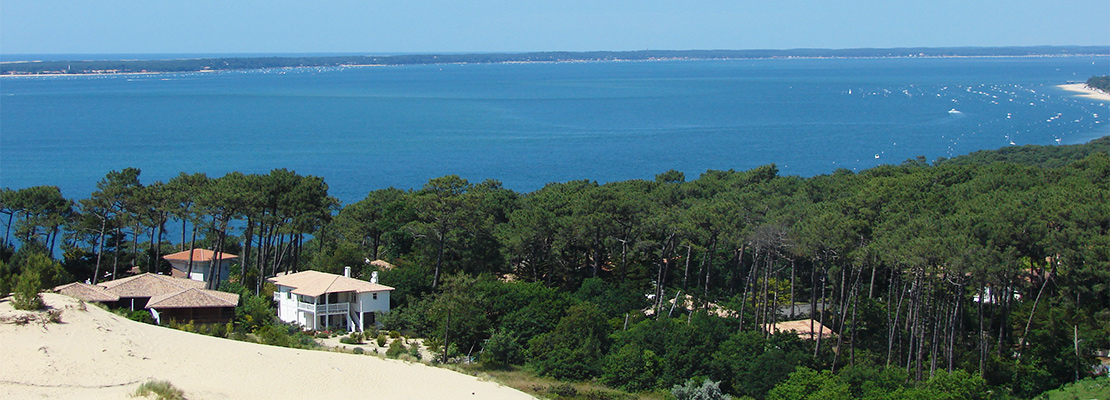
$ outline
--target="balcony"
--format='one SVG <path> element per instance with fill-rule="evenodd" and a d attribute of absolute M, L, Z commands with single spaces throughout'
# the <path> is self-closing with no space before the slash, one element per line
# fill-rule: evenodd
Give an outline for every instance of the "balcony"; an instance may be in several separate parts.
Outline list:
<path fill-rule="evenodd" d="M 298 310 L 311 312 L 317 315 L 325 315 L 346 314 L 349 312 L 350 304 L 346 303 L 318 304 L 306 303 L 298 302 Z"/>

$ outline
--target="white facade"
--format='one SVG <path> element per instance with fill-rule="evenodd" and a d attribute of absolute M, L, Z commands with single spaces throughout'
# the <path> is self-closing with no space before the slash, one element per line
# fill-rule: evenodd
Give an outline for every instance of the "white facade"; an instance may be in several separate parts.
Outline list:
<path fill-rule="evenodd" d="M 298 290 L 294 283 L 284 285 L 281 278 L 270 278 L 277 288 L 273 296 L 278 305 L 277 310 L 278 318 L 284 322 L 298 324 L 307 329 L 318 330 L 333 328 L 345 328 L 349 331 L 360 331 L 377 324 L 376 315 L 388 313 L 390 309 L 389 295 L 392 288 L 347 277 L 308 271 L 320 275 L 331 275 L 331 277 L 323 276 L 313 278 L 330 278 L 347 280 L 339 284 L 329 284 L 330 289 Z M 315 297 L 297 292 L 319 293 Z M 318 282 L 309 282 L 306 287 Z"/>
<path fill-rule="evenodd" d="M 207 281 L 211 263 L 208 261 L 198 261 L 194 260 L 191 273 L 189 273 L 188 262 L 184 262 L 171 260 L 170 263 L 173 268 L 181 271 L 184 275 L 188 275 L 188 279 L 199 281 Z M 220 275 L 218 281 L 222 282 L 228 279 L 231 260 L 221 260 L 219 263 L 219 269 Z"/>

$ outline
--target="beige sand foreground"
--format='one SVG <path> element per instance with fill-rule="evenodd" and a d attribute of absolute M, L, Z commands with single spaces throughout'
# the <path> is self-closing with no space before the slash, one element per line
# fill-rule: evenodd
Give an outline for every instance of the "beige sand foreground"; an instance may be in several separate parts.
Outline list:
<path fill-rule="evenodd" d="M 209 337 L 130 321 L 93 306 L 85 307 L 76 300 L 58 294 L 43 294 L 47 304 L 63 311 L 61 324 L 32 323 L 23 325 L 0 323 L 0 398 L 11 399 L 48 398 L 109 399 L 126 399 L 138 385 L 151 379 L 166 380 L 183 390 L 188 399 L 262 399 L 345 398 L 406 399 L 531 399 L 528 395 L 514 389 L 443 369 L 368 356 L 282 348 Z M 0 319 L 9 319 L 18 313 L 7 300 L 0 302 Z"/>
<path fill-rule="evenodd" d="M 1088 98 L 1098 100 L 1110 101 L 1110 94 L 1089 87 L 1083 83 L 1078 83 L 1076 84 L 1072 84 L 1058 85 L 1057 87 L 1073 92 L 1082 93 L 1078 97 Z"/>

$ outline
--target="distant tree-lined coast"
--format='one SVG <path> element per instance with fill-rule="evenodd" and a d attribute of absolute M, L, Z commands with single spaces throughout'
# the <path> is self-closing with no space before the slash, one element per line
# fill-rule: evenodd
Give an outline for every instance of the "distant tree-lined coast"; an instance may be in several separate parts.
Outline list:
<path fill-rule="evenodd" d="M 1102 76 L 1094 76 L 1088 79 L 1086 83 L 1087 86 L 1105 92 L 1110 93 L 1110 75 L 1106 75 Z"/>
<path fill-rule="evenodd" d="M 268 57 L 243 57 L 154 60 L 81 60 L 12 62 L 0 64 L 0 75 L 151 73 L 217 71 L 297 67 L 330 67 L 360 65 L 402 65 L 425 64 L 529 62 L 602 61 L 637 61 L 671 59 L 742 59 L 789 58 L 939 57 L 1037 56 L 1110 55 L 1110 49 L 1098 46 L 1036 46 L 1032 47 L 991 47 L 852 49 L 729 50 L 653 50 L 631 51 L 553 52 L 452 54 L 425 54 L 378 56 Z"/>

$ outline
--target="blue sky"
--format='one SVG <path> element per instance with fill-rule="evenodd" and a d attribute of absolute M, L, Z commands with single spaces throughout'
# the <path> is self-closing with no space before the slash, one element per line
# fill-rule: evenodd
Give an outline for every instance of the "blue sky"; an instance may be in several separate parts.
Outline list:
<path fill-rule="evenodd" d="M 63 1 L 53 0 L 1 0 L 0 5 L 0 54 L 182 53 L 427 52 L 488 52 L 671 49 L 749 49 L 1064 45 L 1110 45 L 1110 0 L 1025 1 L 930 0 L 922 1 L 860 0 L 796 1 L 707 0 L 694 2 L 651 0 L 501 0 L 463 1 L 429 0 L 380 1 L 192 0 L 186 1 L 134 0 Z"/>

